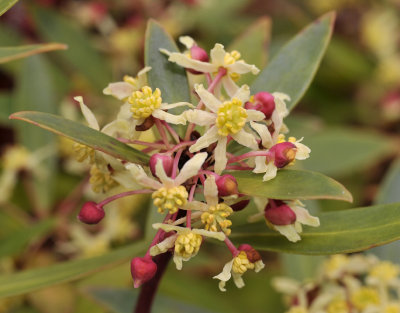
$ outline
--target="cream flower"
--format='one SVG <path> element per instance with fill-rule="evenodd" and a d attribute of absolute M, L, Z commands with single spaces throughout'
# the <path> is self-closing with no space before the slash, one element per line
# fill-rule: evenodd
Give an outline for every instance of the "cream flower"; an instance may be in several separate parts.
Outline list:
<path fill-rule="evenodd" d="M 210 52 L 211 62 L 204 62 L 193 59 L 188 55 L 184 53 L 178 53 L 174 52 L 172 53 L 164 49 L 160 49 L 161 52 L 169 56 L 168 60 L 177 64 L 183 67 L 195 70 L 199 72 L 214 74 L 217 73 L 220 68 L 225 68 L 227 71 L 226 75 L 221 79 L 221 82 L 229 96 L 233 96 L 237 91 L 238 87 L 235 82 L 241 74 L 245 74 L 250 72 L 255 75 L 259 73 L 259 69 L 255 65 L 251 65 L 246 63 L 240 59 L 240 53 L 236 51 L 226 52 L 223 45 L 219 44 L 215 44 L 214 48 Z M 189 50 L 194 43 L 194 42 L 190 37 L 184 36 L 180 40 Z"/>
<path fill-rule="evenodd" d="M 203 153 L 199 153 L 189 160 L 185 164 L 175 179 L 169 178 L 165 172 L 161 159 L 156 163 L 156 174 L 160 181 L 153 178 L 149 177 L 141 166 L 134 164 L 127 164 L 126 167 L 131 173 L 134 179 L 142 186 L 155 190 L 152 195 L 155 205 L 160 213 L 163 213 L 167 209 L 171 214 L 176 212 L 180 208 L 187 204 L 188 194 L 185 187 L 181 185 L 189 179 L 197 175 L 204 162 L 207 157 L 207 153 Z"/>
<path fill-rule="evenodd" d="M 243 85 L 233 96 L 230 101 L 222 102 L 204 88 L 203 85 L 195 85 L 195 90 L 205 105 L 211 112 L 199 110 L 189 110 L 185 112 L 187 119 L 191 122 L 201 126 L 208 126 L 209 128 L 204 135 L 197 140 L 195 144 L 190 147 L 190 152 L 195 152 L 207 147 L 212 143 L 217 142 L 215 150 L 215 172 L 219 175 L 225 168 L 227 163 L 226 150 L 227 143 L 229 135 L 240 144 L 253 149 L 258 149 L 257 137 L 251 132 L 245 130 L 246 123 L 254 121 L 261 121 L 265 117 L 263 113 L 255 110 L 246 110 L 243 106 L 245 102 L 249 99 L 250 91 L 248 85 Z"/>

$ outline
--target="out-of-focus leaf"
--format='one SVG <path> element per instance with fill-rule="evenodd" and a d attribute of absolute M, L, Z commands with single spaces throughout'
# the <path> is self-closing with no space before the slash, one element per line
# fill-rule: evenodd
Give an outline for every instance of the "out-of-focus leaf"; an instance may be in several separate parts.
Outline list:
<path fill-rule="evenodd" d="M 296 170 L 279 170 L 275 178 L 265 182 L 262 180 L 263 174 L 256 174 L 247 171 L 235 172 L 230 173 L 237 179 L 239 191 L 247 195 L 268 198 L 288 200 L 291 199 L 330 199 L 337 200 L 352 201 L 352 196 L 345 187 L 336 181 L 322 174 L 310 171 Z"/>
<path fill-rule="evenodd" d="M 13 112 L 12 107 L 12 95 L 8 93 L 1 93 L 0 96 L 0 108 L 1 106 L 0 115 L 0 123 L 3 124 L 9 124 L 8 116 Z"/>
<path fill-rule="evenodd" d="M 62 135 L 80 143 L 86 145 L 120 159 L 135 163 L 143 163 L 148 161 L 149 157 L 145 154 L 109 136 L 84 125 L 70 120 L 65 119 L 59 116 L 41 112 L 25 111 L 27 112 L 18 112 L 11 115 L 10 118 L 24 121 L 35 125 L 60 135 Z"/>
<path fill-rule="evenodd" d="M 111 80 L 111 70 L 108 62 L 94 47 L 88 34 L 74 22 L 62 16 L 59 12 L 46 9 L 42 7 L 36 7 L 34 11 L 34 17 L 39 33 L 45 41 L 57 41 L 65 43 L 69 47 L 68 51 L 60 53 L 59 57 L 63 59 L 67 64 L 67 66 L 82 74 L 97 90 L 102 90 Z"/>
<path fill-rule="evenodd" d="M 315 255 L 311 256 L 307 255 L 301 255 L 287 254 L 283 253 L 279 255 L 282 262 L 283 267 L 285 276 L 287 276 L 291 278 L 299 281 L 303 281 L 314 278 L 316 274 L 316 271 L 324 258 L 324 257 Z"/>
<path fill-rule="evenodd" d="M 291 97 L 291 101 L 287 104 L 289 109 L 293 109 L 306 91 L 315 75 L 328 44 L 331 37 L 335 15 L 334 13 L 328 13 L 304 29 L 295 37 L 285 45 L 262 72 L 258 76 L 251 86 L 252 93 L 263 91 L 273 92 L 274 91 L 286 93 Z"/>
<path fill-rule="evenodd" d="M 242 57 L 247 63 L 256 65 L 260 69 L 266 65 L 268 54 L 268 48 L 270 39 L 271 27 L 271 22 L 270 18 L 266 17 L 261 17 L 255 22 L 232 42 L 232 44 L 228 47 L 228 51 L 236 50 L 240 52 Z M 250 84 L 254 80 L 256 76 L 248 74 L 239 79 L 239 85 L 246 84 Z"/>
<path fill-rule="evenodd" d="M 55 225 L 55 220 L 46 219 L 34 225 L 30 225 L 26 227 L 23 227 L 5 237 L 1 238 L 0 249 L 0 258 L 8 256 L 13 256 L 21 252 L 27 244 L 36 238 L 42 237 L 49 233 L 53 229 Z"/>
<path fill-rule="evenodd" d="M 3 275 L 0 279 L 0 298 L 23 294 L 37 290 L 46 287 L 75 280 L 87 276 L 104 268 L 121 263 L 138 254 L 145 249 L 145 243 L 140 242 L 113 251 L 98 257 L 71 261 L 50 266 L 43 268 L 29 270 L 13 274 Z"/>
<path fill-rule="evenodd" d="M 112 312 L 117 313 L 131 313 L 138 298 L 138 292 L 135 290 L 124 288 L 104 288 L 95 287 L 91 288 L 88 288 L 87 293 L 97 302 Z M 188 304 L 182 303 L 162 295 L 158 295 L 155 300 L 152 308 L 152 312 L 157 313 L 211 313 L 207 310 L 198 308 Z"/>
<path fill-rule="evenodd" d="M 357 252 L 364 250 L 400 239 L 400 203 L 381 205 L 345 210 L 333 212 L 323 213 L 319 215 L 321 227 L 305 227 L 304 231 L 301 235 L 301 241 L 294 243 L 289 242 L 288 240 L 277 232 L 268 229 L 264 222 L 239 226 L 232 229 L 232 239 L 236 242 L 247 243 L 258 249 L 300 254 L 318 255 Z"/>
<path fill-rule="evenodd" d="M 27 57 L 32 55 L 41 53 L 46 52 L 58 50 L 63 50 L 67 49 L 67 45 L 56 43 L 50 43 L 46 44 L 42 44 L 28 45 L 16 47 L 0 47 L 0 64 L 14 60 Z"/>
<path fill-rule="evenodd" d="M 351 129 L 341 128 L 339 129 L 325 129 L 304 139 L 304 143 L 311 148 L 311 156 L 308 160 L 301 161 L 301 165 L 308 169 L 337 177 L 343 175 L 349 174 L 355 171 L 365 168 L 374 163 L 385 158 L 390 154 L 393 153 L 396 146 L 388 137 L 371 132 Z"/>
<path fill-rule="evenodd" d="M 0 16 L 2 15 L 12 7 L 18 0 L 0 0 Z"/>

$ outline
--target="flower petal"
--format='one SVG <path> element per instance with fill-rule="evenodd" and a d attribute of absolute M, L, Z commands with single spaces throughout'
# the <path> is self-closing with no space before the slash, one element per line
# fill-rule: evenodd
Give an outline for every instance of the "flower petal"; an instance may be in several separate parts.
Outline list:
<path fill-rule="evenodd" d="M 150 254 L 151 256 L 155 256 L 166 252 L 170 249 L 174 247 L 176 239 L 178 235 L 179 234 L 175 234 L 173 235 L 168 237 L 162 241 L 155 245 L 150 248 Z"/>
<path fill-rule="evenodd" d="M 197 139 L 196 143 L 194 145 L 190 146 L 189 151 L 193 153 L 202 149 L 217 141 L 219 137 L 218 132 L 218 130 L 216 126 L 212 126 L 204 135 Z"/>
<path fill-rule="evenodd" d="M 193 69 L 194 70 L 205 73 L 212 73 L 218 70 L 218 69 L 219 68 L 214 65 L 207 62 L 204 62 L 192 59 L 184 54 L 175 52 L 171 53 L 167 51 L 164 49 L 160 49 L 161 52 L 165 54 L 170 55 L 169 56 L 168 60 L 177 64 L 185 68 Z"/>
<path fill-rule="evenodd" d="M 222 172 L 225 168 L 227 164 L 226 150 L 227 142 L 227 137 L 225 136 L 219 136 L 219 137 L 216 148 L 215 149 L 215 161 L 214 170 L 217 174 L 221 174 Z"/>
<path fill-rule="evenodd" d="M 195 201 L 188 202 L 185 206 L 181 207 L 181 209 L 188 210 L 196 210 L 201 211 L 203 212 L 208 211 L 208 207 L 209 207 L 206 203 L 194 200 Z"/>
<path fill-rule="evenodd" d="M 164 111 L 160 109 L 156 109 L 158 110 L 153 111 L 152 116 L 171 124 L 180 124 L 185 125 L 187 121 L 184 114 L 183 113 L 179 115 L 174 115 L 170 113 Z"/>
<path fill-rule="evenodd" d="M 133 177 L 133 179 L 137 181 L 140 185 L 156 190 L 162 187 L 162 185 L 157 181 L 156 180 L 149 177 L 147 175 L 142 167 L 136 164 L 128 163 L 125 167 L 126 169 L 130 171 Z"/>
<path fill-rule="evenodd" d="M 255 159 L 255 168 L 253 169 L 253 173 L 263 173 L 267 171 L 268 171 L 268 167 L 266 161 L 266 157 L 262 156 L 256 156 Z"/>
<path fill-rule="evenodd" d="M 217 42 L 214 47 L 210 52 L 210 53 L 212 64 L 216 66 L 216 68 L 221 67 L 219 66 L 224 66 L 224 61 L 226 52 L 223 45 L 218 43 Z"/>
<path fill-rule="evenodd" d="M 237 273 L 233 272 L 235 273 L 232 273 L 232 277 L 235 284 L 237 288 L 243 288 L 245 285 L 244 281 L 242 277 L 242 274 Z"/>
<path fill-rule="evenodd" d="M 202 166 L 208 155 L 206 152 L 201 152 L 203 153 L 199 153 L 195 154 L 193 158 L 186 162 L 176 178 L 174 184 L 177 186 L 182 184 L 187 180 L 192 177 L 198 174 L 199 171 Z"/>
<path fill-rule="evenodd" d="M 258 145 L 254 135 L 245 131 L 244 129 L 241 129 L 238 133 L 234 134 L 231 135 L 234 140 L 238 142 L 238 143 L 251 149 L 256 150 L 258 149 Z"/>
<path fill-rule="evenodd" d="M 296 216 L 296 221 L 297 221 L 305 225 L 316 227 L 320 226 L 320 222 L 318 217 L 311 216 L 308 211 L 308 210 L 302 207 L 298 206 L 291 206 L 292 210 L 295 212 Z"/>
<path fill-rule="evenodd" d="M 108 95 L 114 96 L 116 98 L 120 100 L 122 100 L 130 96 L 134 90 L 134 87 L 130 84 L 126 82 L 114 82 L 116 83 L 111 83 L 103 90 L 103 94 Z"/>
<path fill-rule="evenodd" d="M 161 159 L 158 159 L 156 164 L 155 171 L 158 178 L 159 178 L 163 185 L 167 187 L 168 188 L 173 186 L 174 184 L 174 180 L 173 180 L 169 177 L 167 175 L 164 168 L 163 163 Z"/>
<path fill-rule="evenodd" d="M 193 38 L 189 36 L 180 36 L 179 38 L 179 42 L 183 44 L 187 49 L 190 49 L 194 44 L 195 46 L 195 42 Z"/>
<path fill-rule="evenodd" d="M 149 66 L 147 66 L 138 72 L 137 77 L 137 88 L 139 89 L 147 85 L 147 72 L 149 72 L 152 68 Z"/>
<path fill-rule="evenodd" d="M 289 240 L 289 241 L 294 242 L 301 240 L 301 238 L 297 232 L 294 225 L 292 224 L 293 225 L 288 225 L 280 226 L 274 225 L 274 229 L 275 229 Z"/>
<path fill-rule="evenodd" d="M 199 235 L 211 238 L 216 239 L 220 241 L 224 241 L 226 239 L 226 235 L 222 232 L 206 231 L 208 230 L 200 229 L 192 229 L 192 232 Z"/>
<path fill-rule="evenodd" d="M 253 122 L 250 122 L 251 127 L 255 130 L 260 137 L 262 142 L 262 146 L 266 148 L 269 148 L 273 146 L 273 142 L 272 137 L 269 131 L 267 126 L 264 124 L 257 123 Z"/>
<path fill-rule="evenodd" d="M 255 75 L 259 73 L 261 71 L 254 65 L 252 65 L 248 64 L 242 60 L 239 60 L 232 64 L 227 66 L 228 70 L 231 72 L 232 72 L 240 74 L 245 74 L 250 72 Z"/>
<path fill-rule="evenodd" d="M 178 107 L 187 106 L 191 108 L 194 108 L 194 105 L 188 102 L 178 102 L 176 103 L 171 104 L 163 103 L 161 104 L 160 109 L 165 110 L 172 109 Z"/>
<path fill-rule="evenodd" d="M 252 121 L 261 121 L 265 119 L 265 114 L 259 111 L 255 110 L 248 109 L 250 110 L 246 110 L 247 115 L 248 115 L 246 120 L 247 122 Z"/>
<path fill-rule="evenodd" d="M 250 89 L 248 85 L 242 85 L 236 92 L 233 96 L 232 98 L 236 98 L 243 102 L 244 103 L 248 101 L 250 97 Z"/>
<path fill-rule="evenodd" d="M 239 88 L 229 75 L 225 75 L 221 80 L 221 82 L 225 89 L 228 95 L 228 96 L 232 98 L 238 90 Z"/>
<path fill-rule="evenodd" d="M 215 124 L 216 118 L 216 114 L 200 110 L 194 109 L 196 110 L 188 110 L 184 113 L 186 118 L 190 123 L 194 123 L 200 126 L 206 126 L 210 125 Z"/>
<path fill-rule="evenodd" d="M 221 273 L 213 277 L 213 279 L 218 279 L 225 283 L 226 282 L 230 279 L 232 275 L 231 273 L 234 260 L 232 259 L 231 261 L 225 264 Z M 219 287 L 221 291 L 225 292 L 227 290 L 224 288 L 225 284 L 220 283 Z"/>
<path fill-rule="evenodd" d="M 129 102 L 125 102 L 120 108 L 120 110 L 117 116 L 117 119 L 124 119 L 126 120 L 131 119 L 132 115 L 132 112 L 130 111 L 131 105 Z"/>
<path fill-rule="evenodd" d="M 215 181 L 215 177 L 213 175 L 209 175 L 205 181 L 204 186 L 204 196 L 208 205 L 213 206 L 217 205 L 218 203 L 218 189 Z"/>
<path fill-rule="evenodd" d="M 274 164 L 274 162 L 269 162 L 267 165 L 267 169 L 264 176 L 263 177 L 263 181 L 268 181 L 276 177 L 277 172 L 277 168 Z"/>
<path fill-rule="evenodd" d="M 173 261 L 175 264 L 177 270 L 181 270 L 183 266 L 183 258 L 180 256 L 174 253 L 173 260 Z"/>
<path fill-rule="evenodd" d="M 196 84 L 194 87 L 196 92 L 199 96 L 200 98 L 208 109 L 213 112 L 217 112 L 219 108 L 221 105 L 221 101 L 218 100 L 213 94 L 206 90 L 202 84 Z"/>
<path fill-rule="evenodd" d="M 299 142 L 296 142 L 294 143 L 297 149 L 295 158 L 299 160 L 303 160 L 309 158 L 311 150 L 310 148 L 303 144 Z"/>
<path fill-rule="evenodd" d="M 76 96 L 78 97 L 74 97 L 74 101 L 75 99 L 78 103 L 79 102 L 82 113 L 84 116 L 89 126 L 90 127 L 96 130 L 100 130 L 99 124 L 98 124 L 97 120 L 91 110 L 84 104 L 83 99 L 81 96 Z"/>

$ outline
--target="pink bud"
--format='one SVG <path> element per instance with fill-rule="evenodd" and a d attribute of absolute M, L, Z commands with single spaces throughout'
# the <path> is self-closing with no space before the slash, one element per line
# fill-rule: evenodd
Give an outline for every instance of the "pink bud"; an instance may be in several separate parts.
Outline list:
<path fill-rule="evenodd" d="M 265 119 L 270 119 L 275 109 L 275 103 L 273 95 L 267 92 L 260 92 L 254 95 L 254 102 L 248 102 L 244 105 L 246 109 L 251 109 L 256 110 L 261 112 L 265 114 Z"/>
<path fill-rule="evenodd" d="M 234 176 L 227 174 L 217 177 L 216 179 L 216 183 L 218 190 L 218 195 L 222 197 L 227 196 L 238 194 L 238 185 L 236 180 Z"/>
<path fill-rule="evenodd" d="M 242 200 L 232 205 L 231 206 L 232 210 L 236 212 L 243 210 L 248 205 L 250 201 L 249 199 L 245 200 Z"/>
<path fill-rule="evenodd" d="M 244 251 L 246 253 L 248 260 L 252 263 L 254 263 L 262 259 L 261 258 L 260 254 L 250 245 L 248 244 L 243 244 L 238 247 L 239 252 L 240 251 Z"/>
<path fill-rule="evenodd" d="M 136 257 L 132 259 L 131 264 L 131 274 L 134 281 L 134 287 L 137 288 L 148 281 L 153 278 L 157 271 L 157 266 L 155 262 L 153 261 L 151 257 Z"/>
<path fill-rule="evenodd" d="M 203 62 L 207 62 L 209 61 L 209 57 L 206 51 L 202 48 L 196 45 L 193 45 L 190 49 L 190 55 L 193 60 L 197 60 Z M 201 72 L 197 71 L 193 69 L 187 69 L 190 73 L 195 74 L 204 74 Z"/>
<path fill-rule="evenodd" d="M 277 168 L 281 168 L 287 165 L 293 161 L 294 161 L 296 154 L 297 149 L 295 145 L 293 143 L 289 142 L 284 142 L 274 145 L 270 150 L 270 152 L 273 152 L 274 156 L 274 163 Z"/>
<path fill-rule="evenodd" d="M 81 222 L 88 224 L 96 224 L 100 222 L 104 217 L 105 213 L 102 207 L 101 207 L 95 202 L 86 202 L 83 206 L 79 213 L 78 218 Z"/>
<path fill-rule="evenodd" d="M 150 165 L 150 169 L 154 177 L 157 177 L 156 172 L 156 165 L 159 159 L 160 161 L 161 159 L 163 166 L 164 170 L 167 176 L 170 176 L 172 173 L 173 164 L 174 160 L 172 156 L 164 154 L 156 153 L 151 156 L 149 164 Z"/>
<path fill-rule="evenodd" d="M 270 200 L 266 207 L 264 211 L 265 217 L 268 221 L 274 225 L 276 225 L 280 226 L 293 224 L 296 220 L 296 215 L 294 211 L 286 204 L 282 201 L 278 200 Z"/>

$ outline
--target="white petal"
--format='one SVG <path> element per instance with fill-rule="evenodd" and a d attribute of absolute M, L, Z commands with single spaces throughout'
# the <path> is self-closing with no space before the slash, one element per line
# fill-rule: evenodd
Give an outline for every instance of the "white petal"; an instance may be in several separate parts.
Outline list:
<path fill-rule="evenodd" d="M 267 126 L 264 124 L 256 123 L 254 122 L 250 122 L 251 127 L 255 130 L 260 137 L 262 142 L 263 147 L 268 148 L 272 147 L 273 145 L 272 137 L 269 131 Z"/>
<path fill-rule="evenodd" d="M 204 135 L 197 139 L 196 143 L 194 145 L 190 146 L 189 151 L 193 153 L 194 152 L 198 151 L 206 147 L 207 147 L 218 140 L 219 136 L 218 134 L 218 130 L 216 126 L 212 126 Z"/>
<path fill-rule="evenodd" d="M 254 173 L 263 173 L 267 172 L 269 168 L 268 167 L 266 161 L 266 157 L 262 156 L 259 156 L 255 157 L 255 167 L 253 170 Z"/>
<path fill-rule="evenodd" d="M 301 284 L 297 281 L 293 279 L 286 277 L 277 277 L 272 279 L 272 285 L 274 289 L 281 293 L 288 295 L 292 295 L 290 296 L 296 295 L 301 286 Z"/>
<path fill-rule="evenodd" d="M 274 128 L 275 130 L 272 136 L 273 142 L 274 144 L 277 143 L 278 137 L 283 124 L 283 117 L 281 116 L 277 110 L 275 110 L 272 115 L 271 118 L 271 119 L 274 124 Z"/>
<path fill-rule="evenodd" d="M 211 238 L 216 239 L 220 241 L 224 241 L 226 238 L 225 234 L 223 232 L 219 232 L 209 231 L 202 229 L 192 229 L 192 232 L 199 235 Z"/>
<path fill-rule="evenodd" d="M 261 71 L 254 65 L 252 65 L 248 64 L 242 60 L 239 60 L 232 64 L 227 66 L 228 70 L 231 72 L 232 72 L 240 74 L 245 74 L 250 72 L 255 75 L 259 73 Z"/>
<path fill-rule="evenodd" d="M 160 223 L 156 223 L 152 224 L 152 227 L 157 230 L 160 229 L 164 230 L 166 232 L 174 231 L 180 234 L 187 234 L 191 232 L 191 231 L 189 228 L 176 226 L 175 225 Z"/>
<path fill-rule="evenodd" d="M 227 137 L 223 136 L 219 136 L 218 142 L 214 152 L 215 158 L 214 170 L 217 174 L 221 174 L 222 172 L 225 168 L 227 164 L 226 150 L 227 142 Z"/>
<path fill-rule="evenodd" d="M 294 143 L 297 149 L 295 158 L 299 160 L 303 160 L 308 158 L 310 154 L 311 150 L 310 148 L 303 144 L 299 142 L 296 142 Z"/>
<path fill-rule="evenodd" d="M 181 207 L 181 209 L 188 210 L 193 210 L 204 211 L 202 212 L 208 211 L 209 205 L 206 204 L 206 203 L 194 200 L 195 201 L 188 202 L 185 206 Z"/>
<path fill-rule="evenodd" d="M 174 253 L 173 260 L 174 264 L 175 262 L 176 268 L 177 270 L 181 270 L 182 268 L 183 258 L 180 256 Z"/>
<path fill-rule="evenodd" d="M 217 68 L 224 65 L 224 60 L 226 52 L 223 45 L 216 43 L 214 47 L 210 52 L 210 53 L 212 64 L 216 66 Z"/>
<path fill-rule="evenodd" d="M 164 186 L 168 188 L 173 186 L 174 185 L 174 181 L 169 177 L 167 175 L 165 172 L 162 160 L 160 159 L 158 159 L 156 164 L 155 171 L 157 176 L 160 180 Z"/>
<path fill-rule="evenodd" d="M 194 105 L 188 102 L 178 102 L 176 103 L 171 104 L 163 103 L 161 104 L 160 109 L 165 110 L 172 109 L 178 107 L 187 106 L 191 108 L 194 108 Z"/>
<path fill-rule="evenodd" d="M 10 197 L 17 181 L 17 171 L 16 171 L 12 169 L 4 169 L 0 177 L 0 191 L 1 189 L 0 196 L 0 204 L 6 202 Z"/>
<path fill-rule="evenodd" d="M 280 233 L 286 237 L 289 241 L 294 242 L 301 240 L 301 238 L 295 229 L 294 225 L 288 225 L 280 226 L 274 225 L 274 229 L 275 229 Z"/>
<path fill-rule="evenodd" d="M 180 36 L 179 38 L 179 42 L 183 44 L 187 49 L 190 49 L 194 44 L 195 46 L 195 43 L 194 39 L 189 36 Z"/>
<path fill-rule="evenodd" d="M 235 284 L 237 288 L 243 288 L 245 286 L 244 281 L 242 278 L 242 274 L 236 273 L 232 273 L 232 277 Z"/>
<path fill-rule="evenodd" d="M 190 123 L 194 123 L 200 126 L 206 126 L 210 125 L 215 124 L 216 118 L 216 114 L 208 112 L 201 110 L 188 110 L 184 113 L 186 118 Z"/>
<path fill-rule="evenodd" d="M 134 90 L 134 87 L 130 84 L 126 82 L 117 82 L 113 83 L 110 83 L 102 92 L 106 95 L 111 95 L 120 100 L 122 100 L 130 96 Z"/>
<path fill-rule="evenodd" d="M 150 248 L 150 254 L 151 256 L 155 256 L 166 252 L 170 249 L 174 247 L 176 239 L 178 235 L 179 234 L 175 234 L 168 237 L 161 242 L 155 245 Z"/>
<path fill-rule="evenodd" d="M 243 104 L 249 100 L 250 96 L 250 90 L 248 85 L 242 85 L 233 96 L 232 98 L 236 98 L 243 102 Z"/>
<path fill-rule="evenodd" d="M 221 101 L 218 100 L 213 94 L 206 90 L 202 84 L 196 84 L 194 87 L 196 92 L 199 96 L 200 98 L 208 109 L 213 112 L 217 112 L 219 108 L 221 105 Z"/>
<path fill-rule="evenodd" d="M 238 142 L 238 143 L 251 149 L 256 150 L 258 149 L 258 145 L 256 140 L 253 134 L 247 132 L 243 129 L 241 129 L 238 133 L 234 134 L 231 135 L 234 140 Z"/>
<path fill-rule="evenodd" d="M 217 279 L 221 280 L 221 282 L 227 282 L 231 277 L 231 272 L 234 260 L 232 259 L 231 261 L 225 264 L 221 273 L 213 277 L 213 279 Z M 226 291 L 225 287 L 224 289 L 225 284 L 221 284 L 220 282 L 220 284 L 219 286 L 221 291 Z"/>
<path fill-rule="evenodd" d="M 258 210 L 259 211 L 263 213 L 264 213 L 265 208 L 269 201 L 268 198 L 254 197 L 253 199 L 256 206 Z"/>
<path fill-rule="evenodd" d="M 98 124 L 97 120 L 91 110 L 84 104 L 83 99 L 81 96 L 76 96 L 78 97 L 74 97 L 74 101 L 75 99 L 78 103 L 79 102 L 82 113 L 84 116 L 87 122 L 90 127 L 96 130 L 100 130 L 99 124 Z"/>
<path fill-rule="evenodd" d="M 213 206 L 218 204 L 218 189 L 215 181 L 215 177 L 213 175 L 209 175 L 205 181 L 204 186 L 204 196 L 208 205 Z"/>
<path fill-rule="evenodd" d="M 260 261 L 257 261 L 254 263 L 255 267 L 254 269 L 256 273 L 260 272 L 261 270 L 265 268 L 265 265 L 262 260 L 258 260 Z"/>
<path fill-rule="evenodd" d="M 285 101 L 290 101 L 290 97 L 284 93 L 274 92 L 272 95 L 274 96 L 275 108 L 275 109 L 282 117 L 282 118 L 286 117 L 289 113 L 288 109 L 287 109 Z"/>
<path fill-rule="evenodd" d="M 247 116 L 248 114 L 246 121 L 261 121 L 265 119 L 265 114 L 259 111 L 255 110 L 248 109 L 250 110 L 246 110 Z"/>
<path fill-rule="evenodd" d="M 228 95 L 228 96 L 232 98 L 238 90 L 239 88 L 229 75 L 225 75 L 221 80 L 222 83 Z"/>
<path fill-rule="evenodd" d="M 173 53 L 169 53 L 169 57 L 168 60 L 177 64 L 185 68 L 193 69 L 194 70 L 205 73 L 212 73 L 218 70 L 218 68 L 214 65 L 207 62 L 204 62 L 192 59 L 184 54 L 175 52 Z M 159 50 L 164 53 L 165 53 L 165 50 Z"/>
<path fill-rule="evenodd" d="M 138 72 L 137 79 L 137 88 L 139 88 L 139 89 L 147 85 L 147 72 L 149 72 L 152 68 L 148 66 L 147 66 Z"/>
<path fill-rule="evenodd" d="M 274 164 L 274 162 L 269 162 L 267 165 L 267 169 L 264 176 L 263 177 L 263 181 L 268 181 L 276 177 L 277 172 L 277 168 Z"/>
<path fill-rule="evenodd" d="M 182 184 L 187 180 L 192 177 L 198 174 L 199 171 L 202 166 L 208 155 L 206 152 L 201 152 L 203 153 L 199 153 L 195 154 L 193 158 L 186 162 L 178 175 L 175 180 L 174 184 L 177 186 Z"/>
<path fill-rule="evenodd" d="M 297 221 L 305 225 L 316 227 L 320 226 L 320 222 L 318 217 L 311 216 L 308 211 L 308 210 L 299 206 L 291 206 L 292 210 L 295 212 L 296 216 L 296 221 Z"/>
<path fill-rule="evenodd" d="M 113 179 L 119 183 L 119 184 L 128 189 L 137 189 L 138 185 L 135 180 L 134 180 L 130 171 L 119 171 L 114 173 L 113 174 Z"/>
<path fill-rule="evenodd" d="M 180 124 L 185 125 L 187 121 L 184 114 L 176 115 L 166 112 L 160 109 L 156 109 L 158 110 L 153 111 L 152 116 L 171 124 Z"/>
<path fill-rule="evenodd" d="M 141 166 L 134 164 L 130 163 L 126 165 L 125 164 L 126 169 L 130 171 L 133 177 L 137 182 L 143 186 L 156 190 L 162 187 L 162 185 L 157 181 L 156 180 L 149 177 L 147 175 Z"/>

